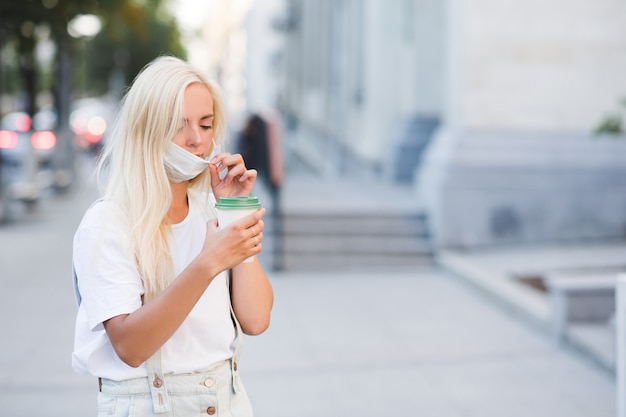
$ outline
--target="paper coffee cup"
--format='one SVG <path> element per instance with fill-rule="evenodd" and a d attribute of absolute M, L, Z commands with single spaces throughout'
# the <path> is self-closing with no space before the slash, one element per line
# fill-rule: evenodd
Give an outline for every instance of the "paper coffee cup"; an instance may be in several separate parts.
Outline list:
<path fill-rule="evenodd" d="M 251 195 L 249 196 L 220 197 L 215 206 L 217 212 L 219 227 L 222 229 L 226 227 L 235 221 L 252 213 L 262 207 L 257 197 Z M 250 262 L 255 258 L 252 256 L 242 262 Z"/>

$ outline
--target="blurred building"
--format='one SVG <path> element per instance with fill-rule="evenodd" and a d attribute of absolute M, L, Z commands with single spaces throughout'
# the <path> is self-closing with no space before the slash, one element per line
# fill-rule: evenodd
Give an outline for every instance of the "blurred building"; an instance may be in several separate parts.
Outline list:
<path fill-rule="evenodd" d="M 422 147 L 442 113 L 442 30 L 443 8 L 440 2 L 393 1 L 294 1 L 281 1 L 285 9 L 274 17 L 273 27 L 284 35 L 284 47 L 280 60 L 283 81 L 277 99 L 291 133 L 289 143 L 290 148 L 308 168 L 322 175 L 332 176 L 338 173 L 363 174 L 383 174 L 393 180 L 410 181 Z"/>
<path fill-rule="evenodd" d="M 286 38 L 281 29 L 282 21 L 285 11 L 285 0 L 265 0 L 263 1 L 255 1 L 251 6 L 246 19 L 246 65 L 245 69 L 246 89 L 246 112 L 257 112 L 270 108 L 274 108 L 278 106 L 280 94 L 284 87 L 285 77 L 284 63 Z"/>
<path fill-rule="evenodd" d="M 259 45 L 281 32 L 283 39 L 268 46 L 248 50 L 248 71 L 261 65 L 274 70 L 249 74 L 248 101 L 257 84 L 270 89 L 251 98 L 257 102 L 265 100 L 282 108 L 288 129 L 288 147 L 301 163 L 323 177 L 376 175 L 394 182 L 414 183 L 416 196 L 428 210 L 438 246 L 472 247 L 502 243 L 545 242 L 590 239 L 623 238 L 626 231 L 626 141 L 609 138 L 592 139 L 591 131 L 626 93 L 626 5 L 622 0 L 556 0 L 551 2 L 486 0 L 276 0 L 254 3 L 248 18 L 248 46 Z"/>
<path fill-rule="evenodd" d="M 186 46 L 189 62 L 202 71 L 211 79 L 217 81 L 223 90 L 227 108 L 229 129 L 234 130 L 238 129 L 246 109 L 246 71 L 247 49 L 246 18 L 253 0 L 214 0 L 210 2 L 198 2 L 194 0 L 180 0 L 172 5 L 173 12 L 177 15 L 183 31 L 183 41 Z M 231 132 L 228 137 L 233 137 Z"/>
<path fill-rule="evenodd" d="M 416 190 L 427 206 L 438 245 L 472 247 L 505 243 L 624 239 L 626 232 L 626 140 L 613 138 L 594 138 L 591 132 L 607 112 L 616 108 L 618 99 L 626 94 L 626 5 L 622 0 L 557 0 L 549 2 L 525 1 L 448 0 L 446 4 L 444 101 L 443 124 L 434 137 L 416 175 Z"/>

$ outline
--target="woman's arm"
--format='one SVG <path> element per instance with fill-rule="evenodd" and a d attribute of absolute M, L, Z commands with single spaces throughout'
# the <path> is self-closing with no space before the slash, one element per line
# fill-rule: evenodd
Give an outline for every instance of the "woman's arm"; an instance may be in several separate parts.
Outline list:
<path fill-rule="evenodd" d="M 253 261 L 248 263 L 243 263 L 233 268 L 233 275 L 231 285 L 231 293 L 233 308 L 244 333 L 251 335 L 257 335 L 262 333 L 269 327 L 270 321 L 270 314 L 273 304 L 274 297 L 272 288 L 269 280 L 262 268 L 256 256 Z"/>
<path fill-rule="evenodd" d="M 256 336 L 266 330 L 269 325 L 271 308 L 273 304 L 273 292 L 270 283 L 256 256 L 253 262 L 240 264 L 233 268 L 233 278 L 231 284 L 231 293 L 233 308 L 244 333 Z M 216 198 L 223 196 L 245 196 L 252 192 L 257 176 L 257 171 L 253 169 L 246 169 L 242 156 L 238 154 L 223 153 L 215 156 L 211 161 L 209 168 L 211 172 L 211 184 L 213 192 Z M 265 213 L 265 209 L 261 209 L 255 215 L 260 215 L 258 223 L 247 226 L 236 223 L 231 224 L 227 229 L 234 229 L 244 235 L 252 235 L 254 241 L 253 248 L 256 255 L 261 251 L 262 232 L 264 225 L 260 219 Z M 221 179 L 217 173 L 227 168 L 227 174 Z"/>
<path fill-rule="evenodd" d="M 105 321 L 104 326 L 118 356 L 127 364 L 134 367 L 139 366 L 163 345 L 180 326 L 214 278 L 221 272 L 237 265 L 247 258 L 260 252 L 263 226 L 262 218 L 266 210 L 261 209 L 239 220 L 224 230 L 218 230 L 216 220 L 207 222 L 207 236 L 202 251 L 194 260 L 176 279 L 167 289 L 132 313 L 119 315 Z M 249 309 L 259 303 L 253 300 L 251 306 L 238 307 L 244 319 L 242 329 L 258 330 L 260 326 L 249 318 L 250 314 Z M 252 269 L 259 271 L 261 275 L 251 273 L 252 290 L 256 291 L 263 287 L 259 283 L 267 280 L 256 260 L 257 265 Z M 233 293 L 250 296 L 250 290 L 236 290 L 233 284 Z M 238 295 L 233 297 L 233 306 L 235 298 L 248 302 Z M 234 276 L 239 277 L 238 271 Z"/>
<path fill-rule="evenodd" d="M 199 262 L 193 261 L 168 288 L 154 298 L 132 313 L 116 316 L 104 322 L 104 326 L 115 350 L 120 359 L 130 366 L 138 367 L 163 345 L 179 327 L 191 311 L 217 273 L 211 272 Z"/>

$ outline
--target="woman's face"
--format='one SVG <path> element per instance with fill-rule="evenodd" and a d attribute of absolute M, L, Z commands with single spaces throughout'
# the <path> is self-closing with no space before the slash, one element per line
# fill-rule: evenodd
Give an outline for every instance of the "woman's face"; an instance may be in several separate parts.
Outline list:
<path fill-rule="evenodd" d="M 183 126 L 173 139 L 174 143 L 199 157 L 204 159 L 212 153 L 213 143 L 213 123 L 214 119 L 213 102 L 210 92 L 202 83 L 193 83 L 186 88 L 184 96 L 184 117 Z"/>

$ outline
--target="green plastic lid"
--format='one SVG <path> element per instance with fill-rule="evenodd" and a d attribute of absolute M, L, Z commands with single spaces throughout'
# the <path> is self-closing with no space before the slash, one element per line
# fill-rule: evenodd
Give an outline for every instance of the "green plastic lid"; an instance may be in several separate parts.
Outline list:
<path fill-rule="evenodd" d="M 257 197 L 252 195 L 248 196 L 221 197 L 220 197 L 215 206 L 216 208 L 224 210 L 230 210 L 253 209 L 257 209 L 262 207 Z"/>

